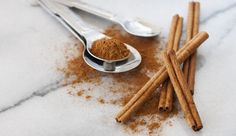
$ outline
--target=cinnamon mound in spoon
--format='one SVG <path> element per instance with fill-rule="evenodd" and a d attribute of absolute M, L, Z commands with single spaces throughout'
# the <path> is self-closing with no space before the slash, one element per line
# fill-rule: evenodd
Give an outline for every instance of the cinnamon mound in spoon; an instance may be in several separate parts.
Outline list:
<path fill-rule="evenodd" d="M 111 38 L 112 39 L 102 38 L 104 39 L 100 39 L 94 42 L 93 42 L 92 46 L 90 50 L 91 53 L 100 58 L 108 60 L 118 60 L 122 59 L 127 58 L 130 52 L 125 45 L 125 44 L 118 40 Z"/>

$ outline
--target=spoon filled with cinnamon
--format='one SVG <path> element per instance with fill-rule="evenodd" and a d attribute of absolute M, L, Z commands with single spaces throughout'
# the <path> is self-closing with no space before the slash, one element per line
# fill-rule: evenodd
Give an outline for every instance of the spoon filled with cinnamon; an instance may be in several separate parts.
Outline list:
<path fill-rule="evenodd" d="M 79 16 L 73 12 L 70 8 L 59 3 L 55 2 L 51 0 L 38 0 L 39 4 L 52 15 L 57 18 L 60 22 L 80 40 L 84 46 L 83 58 L 86 63 L 91 67 L 99 71 L 103 72 L 112 73 L 116 73 L 125 72 L 135 68 L 141 63 L 141 55 L 136 49 L 131 46 L 127 44 L 117 40 L 109 37 L 87 26 Z"/>

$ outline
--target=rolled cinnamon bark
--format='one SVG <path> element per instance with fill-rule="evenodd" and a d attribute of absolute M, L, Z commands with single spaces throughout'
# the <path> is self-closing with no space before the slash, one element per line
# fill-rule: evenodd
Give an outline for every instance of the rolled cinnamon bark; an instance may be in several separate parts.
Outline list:
<path fill-rule="evenodd" d="M 159 99 L 158 108 L 159 112 L 163 112 L 167 109 L 165 109 L 166 99 L 166 95 L 168 82 L 165 81 L 162 85 L 162 86 L 160 90 L 160 95 Z"/>
<path fill-rule="evenodd" d="M 193 21 L 194 19 L 193 24 L 193 34 L 191 35 L 195 36 L 199 31 L 199 24 L 200 10 L 200 3 L 199 2 L 195 2 L 194 7 L 194 17 Z"/>
<path fill-rule="evenodd" d="M 189 2 L 188 11 L 187 26 L 186 42 L 189 42 L 187 41 L 191 40 L 193 31 L 193 27 L 194 11 L 194 2 Z M 183 71 L 186 79 L 188 80 L 189 68 L 189 59 L 185 60 L 185 61 L 183 65 Z"/>
<path fill-rule="evenodd" d="M 180 67 L 180 65 L 178 61 L 174 51 L 170 51 L 169 54 L 168 53 L 172 65 L 176 76 L 178 80 L 180 86 L 183 94 L 187 102 L 189 108 L 194 120 L 195 124 L 196 125 L 192 126 L 193 130 L 196 131 L 200 130 L 203 126 L 199 115 L 194 101 L 188 85 L 187 82 L 187 81 L 184 77 L 184 75 Z M 171 74 L 170 76 L 169 70 L 168 72 L 171 80 Z M 172 80 L 171 81 L 173 84 L 174 85 L 173 81 Z M 174 88 L 176 89 L 175 85 Z M 167 69 L 168 70 L 168 67 Z"/>
<path fill-rule="evenodd" d="M 168 75 L 165 66 L 162 66 L 159 71 L 140 89 L 123 108 L 118 114 L 117 113 L 116 120 L 119 122 L 126 122 L 131 116 L 133 114 L 145 103 L 152 94 L 168 77 Z M 205 32 L 200 32 L 191 40 L 185 44 L 185 46 L 178 51 L 177 54 L 177 58 L 180 63 L 181 63 L 189 57 L 207 38 L 208 40 L 209 35 Z"/>
<path fill-rule="evenodd" d="M 165 102 L 165 107 L 164 105 L 165 111 L 169 112 L 172 111 L 173 107 L 173 101 L 174 89 L 172 84 L 170 80 L 168 78 L 167 82 L 166 95 L 165 99 L 166 97 Z"/>
<path fill-rule="evenodd" d="M 173 49 L 174 45 L 176 49 L 176 47 L 178 42 L 175 40 L 179 40 L 180 38 L 175 36 L 181 36 L 179 34 L 179 28 L 177 27 L 180 27 L 179 20 L 179 15 L 174 15 L 172 18 L 172 20 L 170 30 L 168 37 L 167 47 L 166 48 L 167 52 L 172 49 Z M 166 107 L 167 98 L 167 90 L 171 91 L 172 89 L 173 91 L 171 83 L 170 84 L 168 79 L 163 83 L 162 87 L 163 86 L 160 90 L 160 94 L 158 106 L 158 110 L 161 112 L 166 111 L 168 108 L 168 110 L 172 110 L 172 102 L 169 102 L 167 106 L 169 107 Z M 170 100 L 170 91 L 168 94 L 169 95 L 168 97 Z M 178 33 L 177 31 L 178 29 Z M 176 34 L 177 32 L 177 35 Z"/>
<path fill-rule="evenodd" d="M 187 25 L 187 30 L 186 34 L 187 32 L 186 38 L 186 42 L 192 39 L 193 30 L 193 26 L 194 14 L 194 6 L 195 2 L 189 2 L 188 9 Z"/>
<path fill-rule="evenodd" d="M 167 47 L 167 51 L 172 49 L 174 44 L 176 31 L 179 17 L 179 15 L 177 14 L 173 16 L 172 19 L 170 31 L 168 37 Z"/>
<path fill-rule="evenodd" d="M 168 112 L 172 111 L 173 105 L 173 91 L 174 93 L 173 89 L 174 89 L 171 82 L 169 81 L 171 80 L 167 80 L 168 83 L 166 92 L 166 96 L 165 99 L 166 97 L 165 106 L 165 111 L 169 111 Z M 177 51 L 179 47 L 180 37 L 181 39 L 182 30 L 183 18 L 181 17 L 179 17 L 177 26 L 175 36 L 174 44 L 172 49 L 175 51 Z"/>
<path fill-rule="evenodd" d="M 193 94 L 194 92 L 195 76 L 196 67 L 197 51 L 194 53 L 193 53 L 189 59 L 189 65 L 188 80 L 188 84 L 190 88 L 191 93 Z M 194 14 L 193 29 L 193 36 L 197 34 L 199 31 L 199 25 L 200 9 L 200 4 L 199 2 L 195 2 L 194 7 Z"/>
<path fill-rule="evenodd" d="M 168 74 L 172 84 L 173 84 L 174 90 L 178 99 L 179 102 L 184 114 L 186 120 L 188 124 L 191 128 L 196 128 L 196 124 L 194 120 L 190 110 L 189 107 L 189 106 L 186 100 L 182 90 L 181 86 L 177 77 L 175 71 L 174 67 L 169 57 L 165 51 L 163 54 L 163 58 Z"/>
<path fill-rule="evenodd" d="M 181 37 L 182 33 L 183 21 L 183 17 L 179 16 L 176 29 L 174 43 L 172 48 L 175 52 L 176 51 L 178 50 Z"/>

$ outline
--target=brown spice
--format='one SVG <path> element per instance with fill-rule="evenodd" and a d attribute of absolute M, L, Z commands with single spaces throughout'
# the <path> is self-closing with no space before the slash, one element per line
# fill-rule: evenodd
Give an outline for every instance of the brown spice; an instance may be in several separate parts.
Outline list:
<path fill-rule="evenodd" d="M 160 127 L 160 124 L 156 122 L 155 122 L 153 123 L 152 123 L 147 126 L 149 130 L 149 134 L 151 134 L 155 131 L 154 130 Z"/>
<path fill-rule="evenodd" d="M 108 60 L 117 60 L 125 58 L 127 58 L 129 54 L 129 51 L 125 45 L 125 44 L 118 40 L 113 38 L 110 39 L 106 38 L 101 38 L 103 39 L 96 40 L 96 41 L 92 43 L 92 48 L 90 49 L 91 53 L 100 58 Z"/>
<path fill-rule="evenodd" d="M 79 53 L 77 56 L 67 61 L 67 67 L 64 68 L 63 71 L 66 77 L 65 76 L 66 81 L 71 81 L 67 84 L 77 85 L 79 83 L 90 83 L 93 85 L 97 85 L 105 87 L 101 91 L 106 94 L 103 96 L 93 96 L 94 89 L 92 87 L 91 90 L 90 95 L 98 99 L 102 98 L 106 103 L 118 105 L 125 105 L 149 79 L 149 77 L 161 67 L 161 60 L 159 55 L 162 50 L 161 46 L 166 44 L 164 42 L 162 43 L 160 38 L 144 38 L 136 37 L 124 32 L 119 26 L 111 26 L 106 29 L 104 33 L 107 35 L 120 41 L 131 45 L 139 51 L 142 57 L 142 61 L 140 65 L 135 69 L 131 71 L 125 73 L 115 74 L 107 74 L 101 73 L 89 67 L 83 60 L 81 55 L 83 50 L 82 46 L 76 46 Z M 160 124 L 168 118 L 173 116 L 178 113 L 176 106 L 172 107 L 174 108 L 173 112 L 169 114 L 165 113 L 159 113 L 157 109 L 159 91 L 153 94 L 149 101 L 137 112 L 138 116 L 135 116 L 135 120 L 127 122 L 126 126 L 129 131 L 133 132 L 137 132 L 141 131 L 145 128 L 149 132 L 148 125 L 155 122 Z M 102 78 L 107 78 L 112 82 L 108 84 L 105 82 L 103 82 Z M 148 120 L 144 117 L 155 118 L 152 120 Z M 142 129 L 138 129 L 141 125 Z M 111 97 L 106 97 L 109 95 Z M 156 127 L 152 129 L 157 129 Z"/>
<path fill-rule="evenodd" d="M 81 90 L 77 92 L 77 96 L 82 96 L 84 92 L 84 90 Z"/>
<path fill-rule="evenodd" d="M 99 83 L 100 77 L 100 73 L 93 69 L 88 66 L 84 61 L 81 53 L 83 49 L 81 47 L 79 50 L 80 53 L 79 56 L 70 60 L 68 60 L 67 65 L 68 66 L 64 69 L 63 70 L 65 74 L 66 82 L 74 84 L 79 83 L 84 81 L 89 82 Z M 69 80 L 71 80 L 71 76 L 75 76 L 73 80 L 72 78 L 72 81 Z"/>
<path fill-rule="evenodd" d="M 128 127 L 132 130 L 136 132 L 138 132 L 138 127 L 141 126 L 146 125 L 146 121 L 143 119 L 139 120 L 132 121 L 132 122 L 128 124 Z"/>
<path fill-rule="evenodd" d="M 99 103 L 104 104 L 105 102 L 105 100 L 103 98 L 99 98 L 98 101 Z"/>
<path fill-rule="evenodd" d="M 88 95 L 84 98 L 86 98 L 88 100 L 92 98 L 92 96 Z"/>

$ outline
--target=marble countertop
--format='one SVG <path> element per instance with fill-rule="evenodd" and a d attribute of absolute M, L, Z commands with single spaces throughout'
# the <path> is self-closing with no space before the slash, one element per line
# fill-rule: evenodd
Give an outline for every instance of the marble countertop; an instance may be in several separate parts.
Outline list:
<path fill-rule="evenodd" d="M 66 45 L 74 42 L 72 35 L 59 23 L 38 6 L 32 6 L 32 1 L 26 0 L 9 0 L 1 2 L 0 9 L 0 85 L 0 136 L 74 136 L 113 135 L 117 136 L 126 135 L 145 135 L 145 133 L 131 134 L 124 131 L 121 125 L 117 124 L 113 118 L 115 114 L 121 107 L 110 105 L 99 105 L 93 102 L 89 102 L 69 96 L 66 91 L 67 87 L 63 87 L 61 83 L 63 76 L 57 69 L 58 65 L 65 66 L 64 55 L 62 50 Z M 236 26 L 236 0 L 209 0 L 207 1 L 201 0 L 201 21 L 200 30 L 207 31 L 210 37 L 198 51 L 198 67 L 196 79 L 196 102 L 199 107 L 204 126 L 202 130 L 196 133 L 187 127 L 185 121 L 177 117 L 173 118 L 172 126 L 167 125 L 162 127 L 162 131 L 160 135 L 171 136 L 188 136 L 190 135 L 219 136 L 225 135 L 230 136 L 236 136 L 236 108 L 234 105 L 236 98 L 236 92 L 234 86 L 236 79 L 236 48 L 235 44 Z M 123 16 L 132 17 L 137 17 L 162 27 L 162 31 L 161 36 L 166 38 L 169 29 L 169 25 L 172 15 L 178 13 L 185 17 L 184 26 L 186 29 L 187 1 L 183 0 L 167 1 L 155 0 L 86 0 L 86 2 Z"/>

